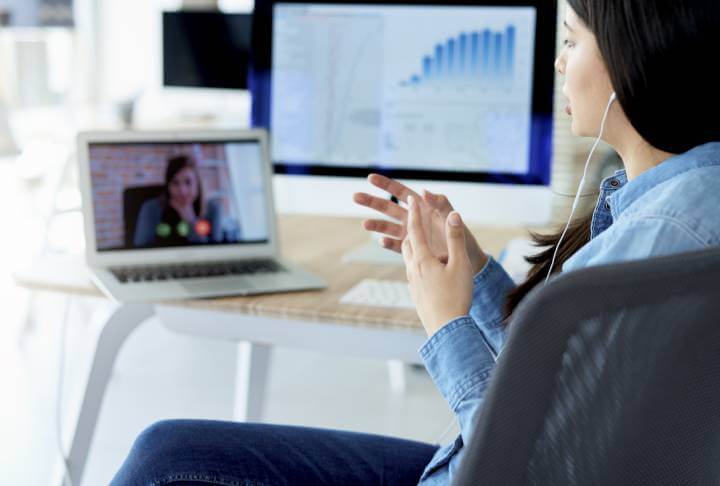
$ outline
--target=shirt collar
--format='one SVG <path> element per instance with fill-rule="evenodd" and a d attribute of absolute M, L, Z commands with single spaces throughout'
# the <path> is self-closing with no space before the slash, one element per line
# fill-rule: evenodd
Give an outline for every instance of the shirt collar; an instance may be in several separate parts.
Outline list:
<path fill-rule="evenodd" d="M 619 183 L 616 191 L 612 192 L 607 199 L 609 203 L 613 219 L 617 219 L 620 214 L 645 193 L 656 186 L 680 174 L 696 168 L 720 165 L 720 142 L 710 142 L 693 148 L 684 153 L 672 156 L 656 166 L 642 173 L 628 182 L 625 169 L 616 171 L 615 176 L 605 179 L 601 187 L 607 187 L 613 179 L 617 179 Z"/>

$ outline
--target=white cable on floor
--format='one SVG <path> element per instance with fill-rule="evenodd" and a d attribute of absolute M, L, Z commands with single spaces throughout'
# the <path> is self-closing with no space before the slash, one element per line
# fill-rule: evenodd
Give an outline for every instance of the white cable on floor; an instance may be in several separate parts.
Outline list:
<path fill-rule="evenodd" d="M 452 421 L 451 421 L 443 432 L 434 442 L 434 443 L 438 444 L 442 444 L 442 442 L 453 427 L 455 425 L 456 421 L 455 417 L 453 417 Z"/>
<path fill-rule="evenodd" d="M 57 385 L 56 396 L 56 415 L 55 419 L 56 425 L 56 438 L 58 451 L 62 460 L 64 471 L 63 484 L 66 486 L 73 486 L 69 465 L 68 458 L 64 451 L 62 440 L 62 402 L 64 383 L 65 352 L 66 344 L 66 336 L 72 297 L 67 297 L 67 299 L 61 323 L 60 334 L 60 342 Z"/>

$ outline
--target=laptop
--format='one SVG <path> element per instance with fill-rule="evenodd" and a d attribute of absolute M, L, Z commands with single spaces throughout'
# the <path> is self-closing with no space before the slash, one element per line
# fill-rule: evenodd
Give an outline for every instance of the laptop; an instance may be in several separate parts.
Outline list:
<path fill-rule="evenodd" d="M 78 156 L 86 238 L 86 258 L 95 282 L 106 295 L 117 301 L 152 301 L 321 289 L 327 286 L 326 282 L 281 257 L 272 189 L 272 170 L 266 132 L 262 130 L 213 131 L 116 132 L 87 132 L 78 136 Z"/>

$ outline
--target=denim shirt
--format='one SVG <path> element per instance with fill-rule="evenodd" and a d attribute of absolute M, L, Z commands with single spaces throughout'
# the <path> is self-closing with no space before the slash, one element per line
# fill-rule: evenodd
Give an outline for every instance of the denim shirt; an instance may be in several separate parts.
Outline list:
<path fill-rule="evenodd" d="M 605 264 L 696 250 L 720 245 L 720 142 L 710 142 L 696 147 L 682 154 L 674 155 L 628 182 L 625 170 L 620 170 L 602 181 L 591 224 L 591 240 L 565 262 L 561 271 L 571 271 L 594 265 Z M 502 310 L 506 294 L 516 286 L 511 278 L 494 258 L 490 257 L 484 268 L 474 278 L 473 300 L 469 314 L 451 320 L 426 341 L 419 352 L 433 381 L 450 406 L 459 424 L 460 434 L 454 441 L 438 449 L 421 477 L 420 485 L 450 484 L 463 454 L 463 437 L 468 437 L 476 422 L 496 359 L 505 341 L 505 329 L 501 326 Z"/>

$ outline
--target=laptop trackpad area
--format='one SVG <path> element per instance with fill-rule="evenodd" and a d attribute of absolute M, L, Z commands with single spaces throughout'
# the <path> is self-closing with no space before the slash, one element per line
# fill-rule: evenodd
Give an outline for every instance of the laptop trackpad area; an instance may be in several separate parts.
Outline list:
<path fill-rule="evenodd" d="M 183 282 L 179 282 L 180 286 L 191 295 L 224 295 L 241 294 L 252 290 L 255 288 L 248 278 L 237 277 L 230 278 L 216 278 Z"/>

